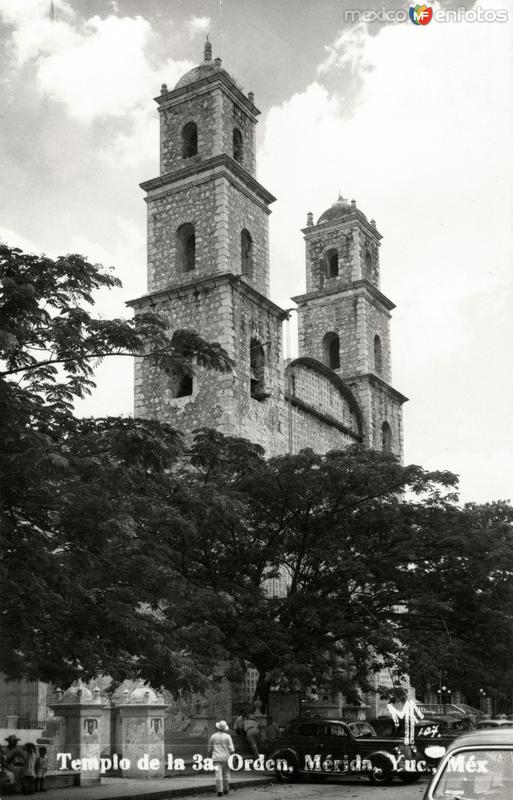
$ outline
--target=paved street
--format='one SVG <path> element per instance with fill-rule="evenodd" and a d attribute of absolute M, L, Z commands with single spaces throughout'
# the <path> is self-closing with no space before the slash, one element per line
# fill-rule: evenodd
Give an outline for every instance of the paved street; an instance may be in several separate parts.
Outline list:
<path fill-rule="evenodd" d="M 250 787 L 238 790 L 233 796 L 238 800 L 331 800 L 347 800 L 351 798 L 357 800 L 421 800 L 427 784 L 427 779 L 421 779 L 417 784 L 408 786 L 396 781 L 389 787 L 373 787 L 367 780 L 356 781 L 330 780 L 329 782 L 317 783 L 308 782 L 295 784 L 273 784 L 257 787 Z"/>

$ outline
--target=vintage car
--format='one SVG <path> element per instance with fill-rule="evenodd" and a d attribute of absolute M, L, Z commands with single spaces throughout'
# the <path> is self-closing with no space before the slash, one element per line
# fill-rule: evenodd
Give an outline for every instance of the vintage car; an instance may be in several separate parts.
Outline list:
<path fill-rule="evenodd" d="M 509 727 L 484 730 L 475 730 L 455 739 L 446 751 L 424 794 L 424 800 L 484 800 L 511 800 L 513 796 L 513 732 Z"/>
<path fill-rule="evenodd" d="M 418 757 L 414 748 L 407 746 L 397 738 L 377 737 L 371 726 L 360 722 L 347 723 L 339 719 L 308 718 L 293 720 L 276 738 L 266 741 L 266 752 L 274 760 L 277 780 L 288 781 L 303 778 L 317 779 L 337 776 L 362 775 L 377 785 L 390 783 L 395 776 L 404 783 L 414 783 L 427 769 Z"/>
<path fill-rule="evenodd" d="M 418 753 L 427 763 L 427 771 L 431 772 L 437 766 L 444 751 L 453 741 L 465 731 L 472 727 L 472 722 L 467 719 L 461 719 L 455 720 L 442 717 L 426 718 L 415 721 L 414 742 Z M 404 721 L 400 720 L 397 725 L 391 717 L 368 718 L 367 722 L 376 732 L 377 736 L 402 738 L 404 734 Z M 443 750 L 433 751 L 430 745 L 435 744 L 443 748 Z M 434 752 L 441 753 L 436 757 L 429 754 Z"/>
<path fill-rule="evenodd" d="M 513 721 L 507 718 L 492 718 L 490 719 L 484 719 L 478 722 L 475 729 L 481 730 L 486 729 L 513 728 Z"/>

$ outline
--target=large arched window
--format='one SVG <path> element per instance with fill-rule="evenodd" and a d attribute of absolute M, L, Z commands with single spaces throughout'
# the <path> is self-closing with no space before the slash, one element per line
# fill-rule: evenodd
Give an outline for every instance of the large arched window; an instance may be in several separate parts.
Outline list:
<path fill-rule="evenodd" d="M 253 269 L 253 243 L 252 238 L 248 230 L 245 227 L 241 232 L 241 274 L 252 277 Z"/>
<path fill-rule="evenodd" d="M 192 122 L 186 123 L 182 129 L 182 152 L 183 158 L 188 158 L 197 154 L 197 146 L 198 140 L 196 123 Z"/>
<path fill-rule="evenodd" d="M 241 131 L 237 128 L 233 128 L 233 157 L 238 163 L 242 162 L 243 158 L 243 139 Z"/>
<path fill-rule="evenodd" d="M 339 273 L 339 260 L 338 251 L 334 248 L 327 251 L 325 255 L 326 275 L 329 278 L 338 277 Z"/>
<path fill-rule="evenodd" d="M 176 236 L 177 268 L 178 272 L 188 272 L 195 269 L 195 231 L 194 226 L 190 223 L 184 223 L 177 229 Z"/>
<path fill-rule="evenodd" d="M 373 274 L 373 266 L 372 255 L 368 249 L 365 254 L 365 273 L 364 277 L 368 279 L 368 280 L 372 280 Z"/>
<path fill-rule="evenodd" d="M 379 374 L 381 374 L 383 369 L 382 352 L 382 345 L 380 337 L 377 335 L 375 335 L 374 340 L 374 363 L 375 371 Z"/>
<path fill-rule="evenodd" d="M 251 397 L 260 401 L 264 400 L 268 395 L 265 390 L 265 353 L 262 344 L 256 339 L 252 338 L 250 341 L 250 391 Z"/>
<path fill-rule="evenodd" d="M 331 332 L 325 335 L 323 340 L 324 358 L 325 362 L 330 368 L 335 370 L 340 368 L 340 342 L 339 337 L 335 332 Z"/>
<path fill-rule="evenodd" d="M 387 454 L 392 454 L 392 432 L 389 423 L 385 421 L 382 425 L 382 451 Z"/>

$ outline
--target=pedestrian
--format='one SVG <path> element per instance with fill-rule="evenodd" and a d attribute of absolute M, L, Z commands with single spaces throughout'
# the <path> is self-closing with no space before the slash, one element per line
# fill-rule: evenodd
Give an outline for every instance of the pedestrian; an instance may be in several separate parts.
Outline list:
<path fill-rule="evenodd" d="M 22 790 L 24 794 L 29 794 L 34 792 L 36 775 L 35 769 L 36 765 L 36 746 L 32 743 L 26 743 L 24 749 L 26 753 L 22 781 Z"/>
<path fill-rule="evenodd" d="M 234 723 L 234 730 L 238 732 L 243 732 L 254 756 L 257 758 L 259 757 L 260 735 L 260 731 L 258 723 L 253 716 L 244 709 Z"/>
<path fill-rule="evenodd" d="M 228 732 L 229 728 L 225 720 L 214 723 L 217 730 L 210 738 L 209 743 L 209 749 L 214 765 L 216 780 L 217 797 L 221 797 L 229 793 L 230 783 L 230 772 L 229 759 L 234 750 L 232 738 Z"/>
<path fill-rule="evenodd" d="M 22 790 L 22 781 L 26 755 L 25 750 L 18 746 L 19 738 L 13 734 L 6 737 L 7 745 L 4 752 L 5 758 L 5 765 L 14 775 L 16 790 L 18 792 Z"/>
<path fill-rule="evenodd" d="M 47 752 L 47 748 L 40 745 L 38 757 L 35 764 L 35 791 L 46 791 L 45 786 L 45 778 L 47 771 L 48 765 Z"/>

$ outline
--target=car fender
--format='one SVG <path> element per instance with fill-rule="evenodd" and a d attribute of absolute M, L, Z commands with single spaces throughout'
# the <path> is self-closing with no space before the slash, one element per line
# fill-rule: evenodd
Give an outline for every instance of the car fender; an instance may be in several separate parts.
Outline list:
<path fill-rule="evenodd" d="M 386 750 L 377 750 L 363 756 L 366 759 L 372 761 L 373 758 L 380 757 L 387 759 L 393 769 L 396 769 L 397 767 L 398 760 L 393 754 Z"/>
<path fill-rule="evenodd" d="M 279 758 L 287 760 L 290 764 L 295 764 L 299 767 L 300 760 L 298 755 L 296 751 L 289 747 L 284 747 L 282 748 L 276 748 L 268 758 L 275 760 Z"/>

